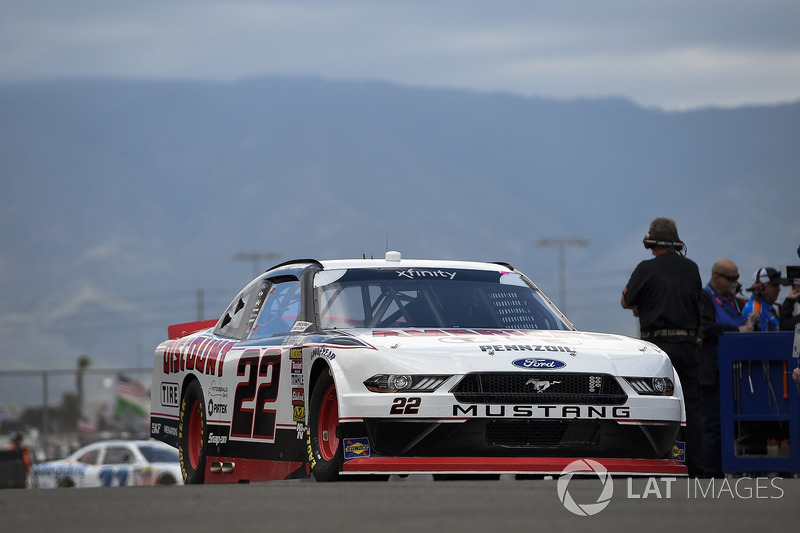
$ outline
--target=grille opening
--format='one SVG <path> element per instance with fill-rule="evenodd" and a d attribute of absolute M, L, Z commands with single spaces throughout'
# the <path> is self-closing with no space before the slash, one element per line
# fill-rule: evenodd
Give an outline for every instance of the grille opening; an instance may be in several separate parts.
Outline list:
<path fill-rule="evenodd" d="M 486 443 L 493 446 L 516 447 L 574 447 L 597 446 L 600 441 L 600 422 L 596 420 L 492 420 L 486 424 Z"/>
<path fill-rule="evenodd" d="M 613 376 L 604 374 L 544 373 L 479 373 L 466 375 L 451 391 L 459 402 L 477 404 L 556 404 L 565 403 L 574 404 L 621 405 L 627 401 L 627 396 Z"/>

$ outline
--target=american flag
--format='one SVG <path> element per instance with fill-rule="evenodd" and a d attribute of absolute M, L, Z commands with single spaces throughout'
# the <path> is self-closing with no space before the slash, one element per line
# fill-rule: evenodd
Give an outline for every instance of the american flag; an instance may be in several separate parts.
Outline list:
<path fill-rule="evenodd" d="M 97 431 L 98 427 L 96 421 L 85 417 L 80 417 L 77 423 L 77 428 L 79 432 L 84 433 L 93 433 Z"/>
<path fill-rule="evenodd" d="M 121 374 L 117 375 L 116 394 L 120 396 L 124 396 L 134 398 L 149 398 L 149 394 L 142 384 L 135 380 L 127 377 Z"/>
<path fill-rule="evenodd" d="M 119 374 L 117 380 L 115 389 L 116 397 L 114 413 L 115 418 L 126 412 L 131 412 L 141 416 L 146 416 L 150 407 L 150 402 L 149 393 L 142 384 L 135 380 Z"/>

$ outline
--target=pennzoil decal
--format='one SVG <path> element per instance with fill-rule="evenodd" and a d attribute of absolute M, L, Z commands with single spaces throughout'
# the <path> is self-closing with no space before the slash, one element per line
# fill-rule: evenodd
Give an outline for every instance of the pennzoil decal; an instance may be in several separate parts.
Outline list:
<path fill-rule="evenodd" d="M 547 352 L 559 352 L 574 353 L 576 350 L 570 347 L 557 345 L 531 345 L 513 344 L 511 345 L 482 345 L 478 347 L 484 352 L 501 351 L 524 351 Z"/>
<path fill-rule="evenodd" d="M 366 438 L 348 438 L 344 440 L 344 444 L 343 448 L 345 460 L 361 457 L 370 457 L 370 451 L 369 440 Z"/>

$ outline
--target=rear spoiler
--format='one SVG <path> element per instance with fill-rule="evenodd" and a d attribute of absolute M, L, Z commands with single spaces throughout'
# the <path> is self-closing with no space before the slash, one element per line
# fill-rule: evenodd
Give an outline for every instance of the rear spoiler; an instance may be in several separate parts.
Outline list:
<path fill-rule="evenodd" d="M 212 320 L 199 321 L 177 324 L 168 326 L 168 337 L 170 340 L 184 337 L 195 332 L 215 326 L 219 319 L 214 319 Z"/>

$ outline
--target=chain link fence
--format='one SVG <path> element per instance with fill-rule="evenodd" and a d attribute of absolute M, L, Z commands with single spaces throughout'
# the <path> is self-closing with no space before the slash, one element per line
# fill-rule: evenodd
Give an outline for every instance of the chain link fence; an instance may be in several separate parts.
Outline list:
<path fill-rule="evenodd" d="M 112 438 L 149 438 L 149 394 L 153 368 L 85 368 L 83 369 L 0 371 L 0 445 L 2 449 L 13 434 L 19 432 L 24 435 L 26 445 L 33 450 L 37 461 L 61 458 L 80 446 L 98 440 Z"/>

